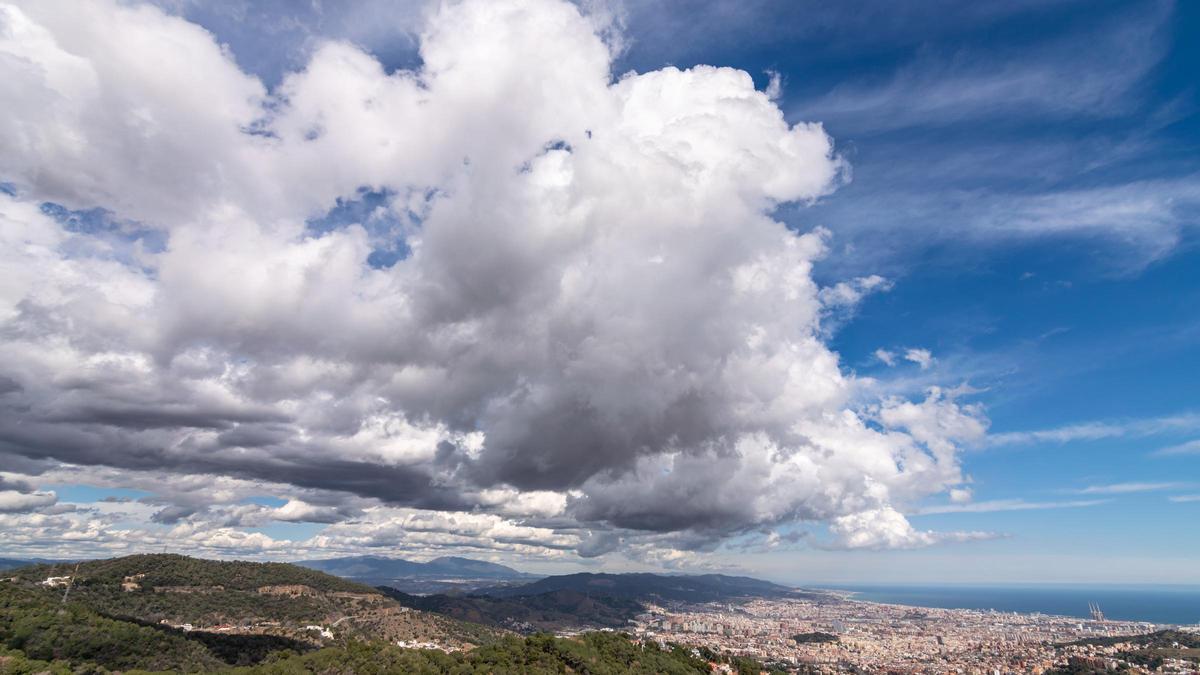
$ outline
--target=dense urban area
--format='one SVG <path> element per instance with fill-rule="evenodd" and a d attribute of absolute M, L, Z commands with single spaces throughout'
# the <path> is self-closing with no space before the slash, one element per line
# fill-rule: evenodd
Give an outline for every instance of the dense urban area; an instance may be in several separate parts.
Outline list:
<path fill-rule="evenodd" d="M 924 608 L 855 601 L 840 596 L 825 600 L 791 599 L 756 599 L 741 603 L 711 603 L 696 605 L 654 606 L 636 618 L 635 634 L 642 638 L 747 656 L 790 670 L 799 668 L 807 672 L 1004 673 L 1093 672 L 1141 668 L 1156 672 L 1200 673 L 1200 625 L 1171 632 L 1169 627 L 1148 623 L 976 610 Z M 1145 639 L 1120 637 L 1155 635 L 1150 646 Z"/>

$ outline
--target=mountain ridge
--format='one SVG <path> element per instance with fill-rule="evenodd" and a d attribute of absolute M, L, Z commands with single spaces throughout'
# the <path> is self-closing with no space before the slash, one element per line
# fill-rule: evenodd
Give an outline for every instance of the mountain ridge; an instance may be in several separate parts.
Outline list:
<path fill-rule="evenodd" d="M 555 591 L 566 590 L 609 597 L 642 600 L 660 600 L 701 603 L 755 597 L 776 597 L 793 596 L 803 592 L 786 586 L 750 577 L 718 574 L 688 575 L 667 575 L 651 573 L 582 573 L 546 577 L 527 584 L 498 586 L 479 589 L 475 594 L 501 598 L 534 595 Z"/>
<path fill-rule="evenodd" d="M 297 561 L 296 565 L 348 578 L 381 579 L 389 577 L 456 577 L 480 579 L 490 578 L 501 579 L 532 579 L 537 577 L 497 563 L 454 556 L 443 556 L 424 562 L 413 561 L 397 557 L 365 555 L 361 556 L 346 556 L 333 558 Z"/>

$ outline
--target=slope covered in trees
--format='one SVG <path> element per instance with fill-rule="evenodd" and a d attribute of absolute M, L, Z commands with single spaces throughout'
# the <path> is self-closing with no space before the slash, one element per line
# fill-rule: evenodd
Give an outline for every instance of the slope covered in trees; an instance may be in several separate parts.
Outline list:
<path fill-rule="evenodd" d="M 639 643 L 620 633 L 588 633 L 576 638 L 556 638 L 542 634 L 524 638 L 508 637 L 473 649 L 451 652 L 401 648 L 383 641 L 348 640 L 318 650 L 307 644 L 266 635 L 229 635 L 198 631 L 185 631 L 112 618 L 76 601 L 61 602 L 59 594 L 20 584 L 7 582 L 0 584 L 0 673 L 101 673 L 111 671 L 142 671 L 218 672 L 251 675 L 318 673 L 329 675 L 357 673 L 391 674 L 574 673 L 601 675 L 625 673 L 709 674 L 711 659 L 729 663 L 738 673 L 759 673 L 760 665 L 750 660 L 718 656 L 706 651 L 701 655 L 682 647 L 661 648 L 653 643 Z"/>
<path fill-rule="evenodd" d="M 74 575 L 78 577 L 76 585 L 119 585 L 127 577 L 142 575 L 137 581 L 140 586 L 155 587 L 221 587 L 232 590 L 255 590 L 263 586 L 296 584 L 308 586 L 319 591 L 371 593 L 376 592 L 370 587 L 317 571 L 286 563 L 262 563 L 239 561 L 218 561 L 173 554 L 144 554 L 109 559 L 85 561 L 77 564 L 67 563 L 34 565 L 13 571 L 15 575 L 28 580 L 39 581 L 49 576 Z"/>
<path fill-rule="evenodd" d="M 373 588 L 289 564 L 212 561 L 173 555 L 142 555 L 68 565 L 38 565 L 11 572 L 16 581 L 3 582 L 7 590 L 47 602 L 57 602 L 67 587 L 49 587 L 42 583 L 50 577 L 70 577 L 70 603 L 107 618 L 144 626 L 181 628 L 201 642 L 204 634 L 223 638 L 209 646 L 216 654 L 231 655 L 241 648 L 262 656 L 261 646 L 299 646 L 315 648 L 356 640 L 376 640 L 433 643 L 453 649 L 487 643 L 501 637 L 499 630 L 405 607 Z"/>
<path fill-rule="evenodd" d="M 297 673 L 323 673 L 333 675 L 356 673 L 394 673 L 474 675 L 512 673 L 531 675 L 574 673 L 593 675 L 620 675 L 629 674 L 698 675 L 713 672 L 709 661 L 686 648 L 675 646 L 663 649 L 652 643 L 639 643 L 620 633 L 595 632 L 572 638 L 557 638 L 547 635 L 534 635 L 522 639 L 512 638 L 465 653 L 446 654 L 441 652 L 408 650 L 374 644 L 357 644 L 279 659 L 254 668 L 237 671 L 246 675 Z M 764 668 L 752 659 L 713 656 L 732 667 L 736 673 L 758 675 Z"/>
<path fill-rule="evenodd" d="M 626 626 L 631 618 L 645 609 L 642 603 L 631 599 L 594 596 L 572 590 L 558 590 L 535 595 L 500 598 L 487 596 L 411 595 L 383 586 L 382 591 L 408 607 L 444 615 L 463 621 L 489 625 L 524 633 L 539 632 L 551 632 L 571 628 L 620 628 Z"/>
<path fill-rule="evenodd" d="M 22 655 L 9 655 L 10 660 L 22 658 L 83 664 L 89 663 L 116 670 L 135 669 L 162 670 L 214 669 L 226 665 L 202 644 L 186 639 L 183 632 L 141 625 L 107 617 L 77 602 L 61 603 L 57 595 L 11 583 L 2 583 L 0 587 L 0 644 L 11 650 L 18 650 Z M 6 662 L 0 671 L 13 673 L 15 666 Z"/>

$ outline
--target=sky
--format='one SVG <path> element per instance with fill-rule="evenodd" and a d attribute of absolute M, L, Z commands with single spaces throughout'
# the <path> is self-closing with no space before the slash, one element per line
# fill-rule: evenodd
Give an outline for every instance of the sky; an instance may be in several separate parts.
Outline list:
<path fill-rule="evenodd" d="M 0 556 L 70 558 L 166 550 L 217 558 L 292 560 L 362 554 L 420 558 L 459 554 L 541 572 L 652 570 L 751 574 L 789 583 L 1200 583 L 1200 396 L 1200 91 L 1200 6 L 1162 2 L 851 3 L 508 0 L 448 2 L 37 1 L 0 7 L 0 502 Z"/>

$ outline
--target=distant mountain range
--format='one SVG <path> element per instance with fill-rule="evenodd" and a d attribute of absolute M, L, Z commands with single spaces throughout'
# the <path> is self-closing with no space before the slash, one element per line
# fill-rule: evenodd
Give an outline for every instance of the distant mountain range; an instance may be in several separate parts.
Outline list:
<path fill-rule="evenodd" d="M 294 564 L 337 576 L 377 586 L 388 586 L 408 593 L 465 592 L 502 582 L 526 582 L 539 578 L 500 564 L 452 556 L 440 557 L 427 562 L 416 562 L 403 559 L 377 556 L 353 556 L 318 560 L 301 561 Z"/>
<path fill-rule="evenodd" d="M 411 595 L 383 585 L 379 589 L 405 606 L 448 616 L 457 619 L 526 633 L 538 631 L 554 632 L 565 629 L 596 628 L 623 628 L 635 616 L 645 611 L 647 604 L 738 602 L 752 598 L 806 597 L 821 600 L 834 598 L 830 595 L 797 590 L 777 584 L 747 577 L 714 574 L 683 576 L 644 573 L 614 574 L 581 573 L 543 578 L 529 583 L 498 585 L 477 590 L 468 595 Z"/>
<path fill-rule="evenodd" d="M 621 628 L 645 609 L 646 604 L 735 602 L 751 598 L 828 597 L 753 578 L 718 574 L 692 575 L 581 573 L 539 578 L 502 565 L 458 557 L 442 557 L 424 563 L 378 556 L 355 556 L 299 562 L 295 564 L 363 583 L 371 583 L 404 606 L 467 621 L 521 632 L 548 631 L 577 628 Z"/>
<path fill-rule="evenodd" d="M 37 564 L 58 564 L 66 562 L 47 559 L 42 559 L 38 558 L 32 559 L 18 559 L 0 558 L 0 570 L 10 570 Z"/>
<path fill-rule="evenodd" d="M 480 589 L 477 594 L 505 598 L 536 595 L 557 591 L 568 590 L 591 595 L 647 601 L 671 601 L 697 603 L 722 601 L 756 597 L 774 597 L 795 596 L 801 593 L 791 588 L 770 582 L 747 577 L 716 574 L 696 575 L 666 575 L 647 573 L 608 574 L 604 573 L 579 573 L 547 577 L 527 584 L 498 586 Z"/>

